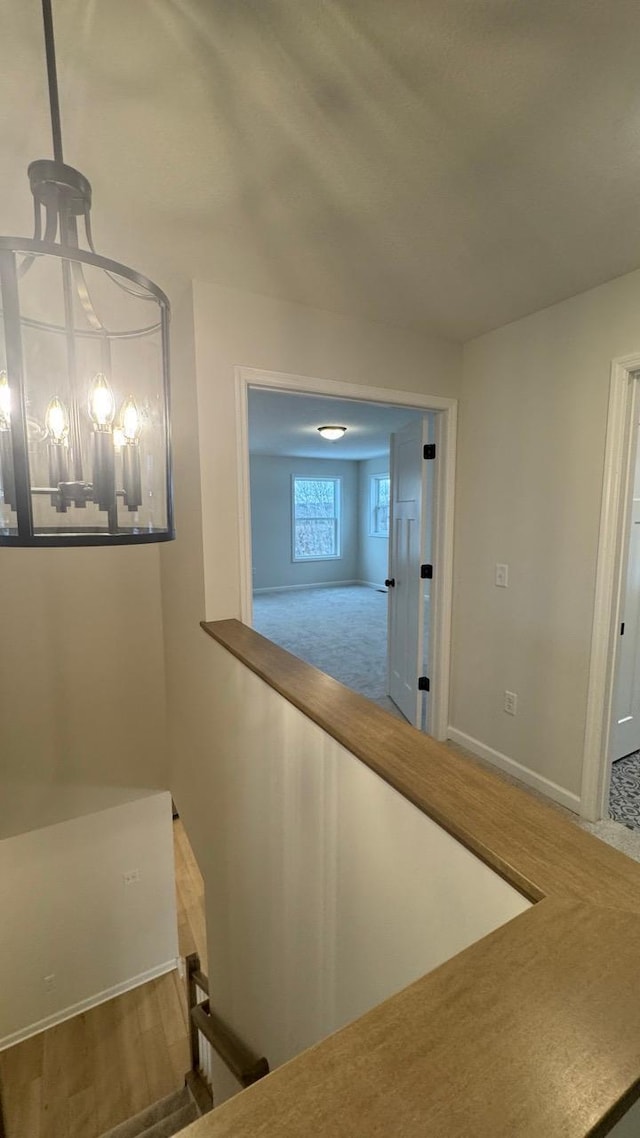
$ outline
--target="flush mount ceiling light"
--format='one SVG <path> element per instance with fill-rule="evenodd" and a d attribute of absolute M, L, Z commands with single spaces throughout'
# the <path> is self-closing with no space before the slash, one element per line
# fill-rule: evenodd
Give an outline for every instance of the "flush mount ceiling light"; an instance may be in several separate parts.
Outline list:
<path fill-rule="evenodd" d="M 166 296 L 155 284 L 132 269 L 98 255 L 93 244 L 90 219 L 91 187 L 85 176 L 63 162 L 51 0 L 42 1 L 54 159 L 34 160 L 27 169 L 34 201 L 34 238 L 0 237 L 0 544 L 21 546 L 106 545 L 164 541 L 173 538 L 168 405 L 170 307 Z M 88 249 L 79 248 L 78 219 L 83 221 Z"/>
<path fill-rule="evenodd" d="M 334 441 L 342 437 L 347 432 L 347 427 L 334 425 L 327 425 L 316 428 L 322 437 L 329 440 Z"/>

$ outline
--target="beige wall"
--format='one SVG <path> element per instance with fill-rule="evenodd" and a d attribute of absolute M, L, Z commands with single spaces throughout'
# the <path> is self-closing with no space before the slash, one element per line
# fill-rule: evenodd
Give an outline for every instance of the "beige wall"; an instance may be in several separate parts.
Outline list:
<path fill-rule="evenodd" d="M 239 542 L 235 477 L 237 467 L 234 368 L 238 365 L 338 381 L 453 397 L 457 395 L 460 376 L 461 348 L 449 342 L 300 305 L 198 282 L 194 287 L 200 454 L 202 472 L 206 602 L 208 619 L 239 614 Z"/>
<path fill-rule="evenodd" d="M 158 547 L 135 547 L 71 549 L 0 549 L 1 636 L 0 641 L 0 776 L 3 801 L 1 834 L 50 822 L 49 799 L 62 784 L 119 787 L 126 788 L 166 786 L 164 690 L 159 562 Z M 19 823 L 12 818 L 12 811 L 19 811 Z M 80 802 L 71 795 L 65 802 Z"/>
<path fill-rule="evenodd" d="M 458 391 L 462 350 L 448 342 L 273 299 L 197 282 L 193 289 L 193 305 L 188 294 L 175 307 L 173 326 L 174 358 L 173 409 L 177 541 L 161 549 L 166 664 L 172 762 L 171 789 L 183 815 L 198 859 L 204 866 L 210 831 L 220 813 L 219 791 L 207 786 L 205 773 L 216 760 L 216 727 L 208 713 L 212 693 L 209 666 L 211 642 L 199 629 L 199 620 L 240 616 L 236 422 L 234 367 L 239 365 L 387 388 L 455 397 Z"/>
<path fill-rule="evenodd" d="M 477 339 L 466 346 L 460 412 L 455 570 L 452 702 L 450 721 L 463 741 L 517 763 L 533 773 L 533 781 L 575 807 L 581 790 L 582 756 L 611 359 L 640 351 L 640 273 L 634 273 Z M 495 563 L 510 564 L 510 588 L 494 587 Z M 504 689 L 518 693 L 518 711 L 515 719 L 502 711 Z"/>
<path fill-rule="evenodd" d="M 168 786 L 159 549 L 158 545 L 109 548 L 0 549 L 0 796 L 0 835 L 52 822 L 51 795 L 57 805 L 81 814 L 86 806 L 82 788 L 87 786 L 87 809 L 100 798 L 99 787 L 120 789 L 102 796 L 104 802 L 132 797 L 128 791 Z M 168 244 L 140 239 L 130 217 L 120 224 L 102 205 L 97 236 L 102 253 L 120 259 L 155 279 L 174 301 L 179 284 Z M 26 227 L 18 216 L 8 232 L 22 232 Z"/>

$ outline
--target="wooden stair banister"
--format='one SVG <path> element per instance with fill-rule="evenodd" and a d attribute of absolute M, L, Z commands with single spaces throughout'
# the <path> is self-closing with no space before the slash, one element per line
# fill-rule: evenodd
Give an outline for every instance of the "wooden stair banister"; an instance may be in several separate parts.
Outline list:
<path fill-rule="evenodd" d="M 208 1000 L 192 1009 L 191 1016 L 197 1028 L 201 1032 L 217 1053 L 244 1089 L 269 1073 L 269 1064 L 265 1057 L 258 1057 L 230 1030 L 216 1014 L 211 1012 Z"/>
<path fill-rule="evenodd" d="M 265 1056 L 259 1056 L 240 1040 L 230 1028 L 211 1010 L 209 999 L 199 1002 L 197 998 L 197 988 L 209 994 L 209 985 L 207 976 L 201 971 L 199 958 L 196 952 L 186 959 L 188 983 L 192 1070 L 197 1071 L 200 1066 L 200 1043 L 197 1035 L 201 1033 L 243 1088 L 250 1086 L 269 1073 L 269 1065 Z"/>

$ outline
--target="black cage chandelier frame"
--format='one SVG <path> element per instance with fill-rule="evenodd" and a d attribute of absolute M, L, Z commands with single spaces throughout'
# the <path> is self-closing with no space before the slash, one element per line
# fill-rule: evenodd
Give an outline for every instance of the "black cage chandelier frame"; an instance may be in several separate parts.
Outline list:
<path fill-rule="evenodd" d="M 127 266 L 96 253 L 90 228 L 91 187 L 86 177 L 63 161 L 51 0 L 42 1 L 54 158 L 31 162 L 28 171 L 34 202 L 34 238 L 0 237 L 0 320 L 4 330 L 6 371 L 0 371 L 0 476 L 5 504 L 16 517 L 16 524 L 0 526 L 0 545 L 36 546 L 117 545 L 165 541 L 174 538 L 169 417 L 169 342 L 170 300 L 152 280 Z M 122 402 L 119 429 L 115 420 L 115 398 L 110 386 L 111 352 L 114 345 L 156 336 L 160 360 L 157 378 L 159 457 L 148 456 L 142 470 L 140 438 L 144 418 L 132 394 Z M 35 423 L 29 412 L 25 380 L 24 330 L 63 339 L 71 407 L 67 409 L 56 396 L 49 401 L 44 424 Z M 85 267 L 100 271 L 121 292 L 140 302 L 154 302 L 154 320 L 118 330 L 108 327 L 99 316 L 85 277 Z M 21 282 L 43 257 L 60 268 L 64 322 L 26 316 L 21 310 Z M 78 373 L 78 347 L 83 341 L 91 343 L 101 361 L 89 398 L 89 414 L 82 409 L 82 382 Z M 42 515 L 44 502 L 56 515 L 77 514 L 93 504 L 92 525 L 55 525 L 34 519 L 34 504 Z M 35 446 L 48 449 L 49 484 L 38 486 L 29 457 Z M 144 486 L 147 468 L 155 461 L 159 519 L 141 515 L 153 495 Z M 77 218 L 83 218 L 88 249 L 79 248 Z M 93 478 L 86 478 L 89 443 Z M 75 310 L 82 313 L 86 326 L 78 326 Z"/>

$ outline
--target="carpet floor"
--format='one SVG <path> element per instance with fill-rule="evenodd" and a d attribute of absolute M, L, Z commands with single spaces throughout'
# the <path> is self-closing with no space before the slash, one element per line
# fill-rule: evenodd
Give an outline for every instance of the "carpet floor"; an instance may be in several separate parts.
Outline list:
<path fill-rule="evenodd" d="M 254 598 L 253 626 L 255 630 L 281 646 L 397 716 L 404 718 L 386 694 L 387 658 L 387 593 L 372 588 L 354 585 L 256 594 Z"/>

